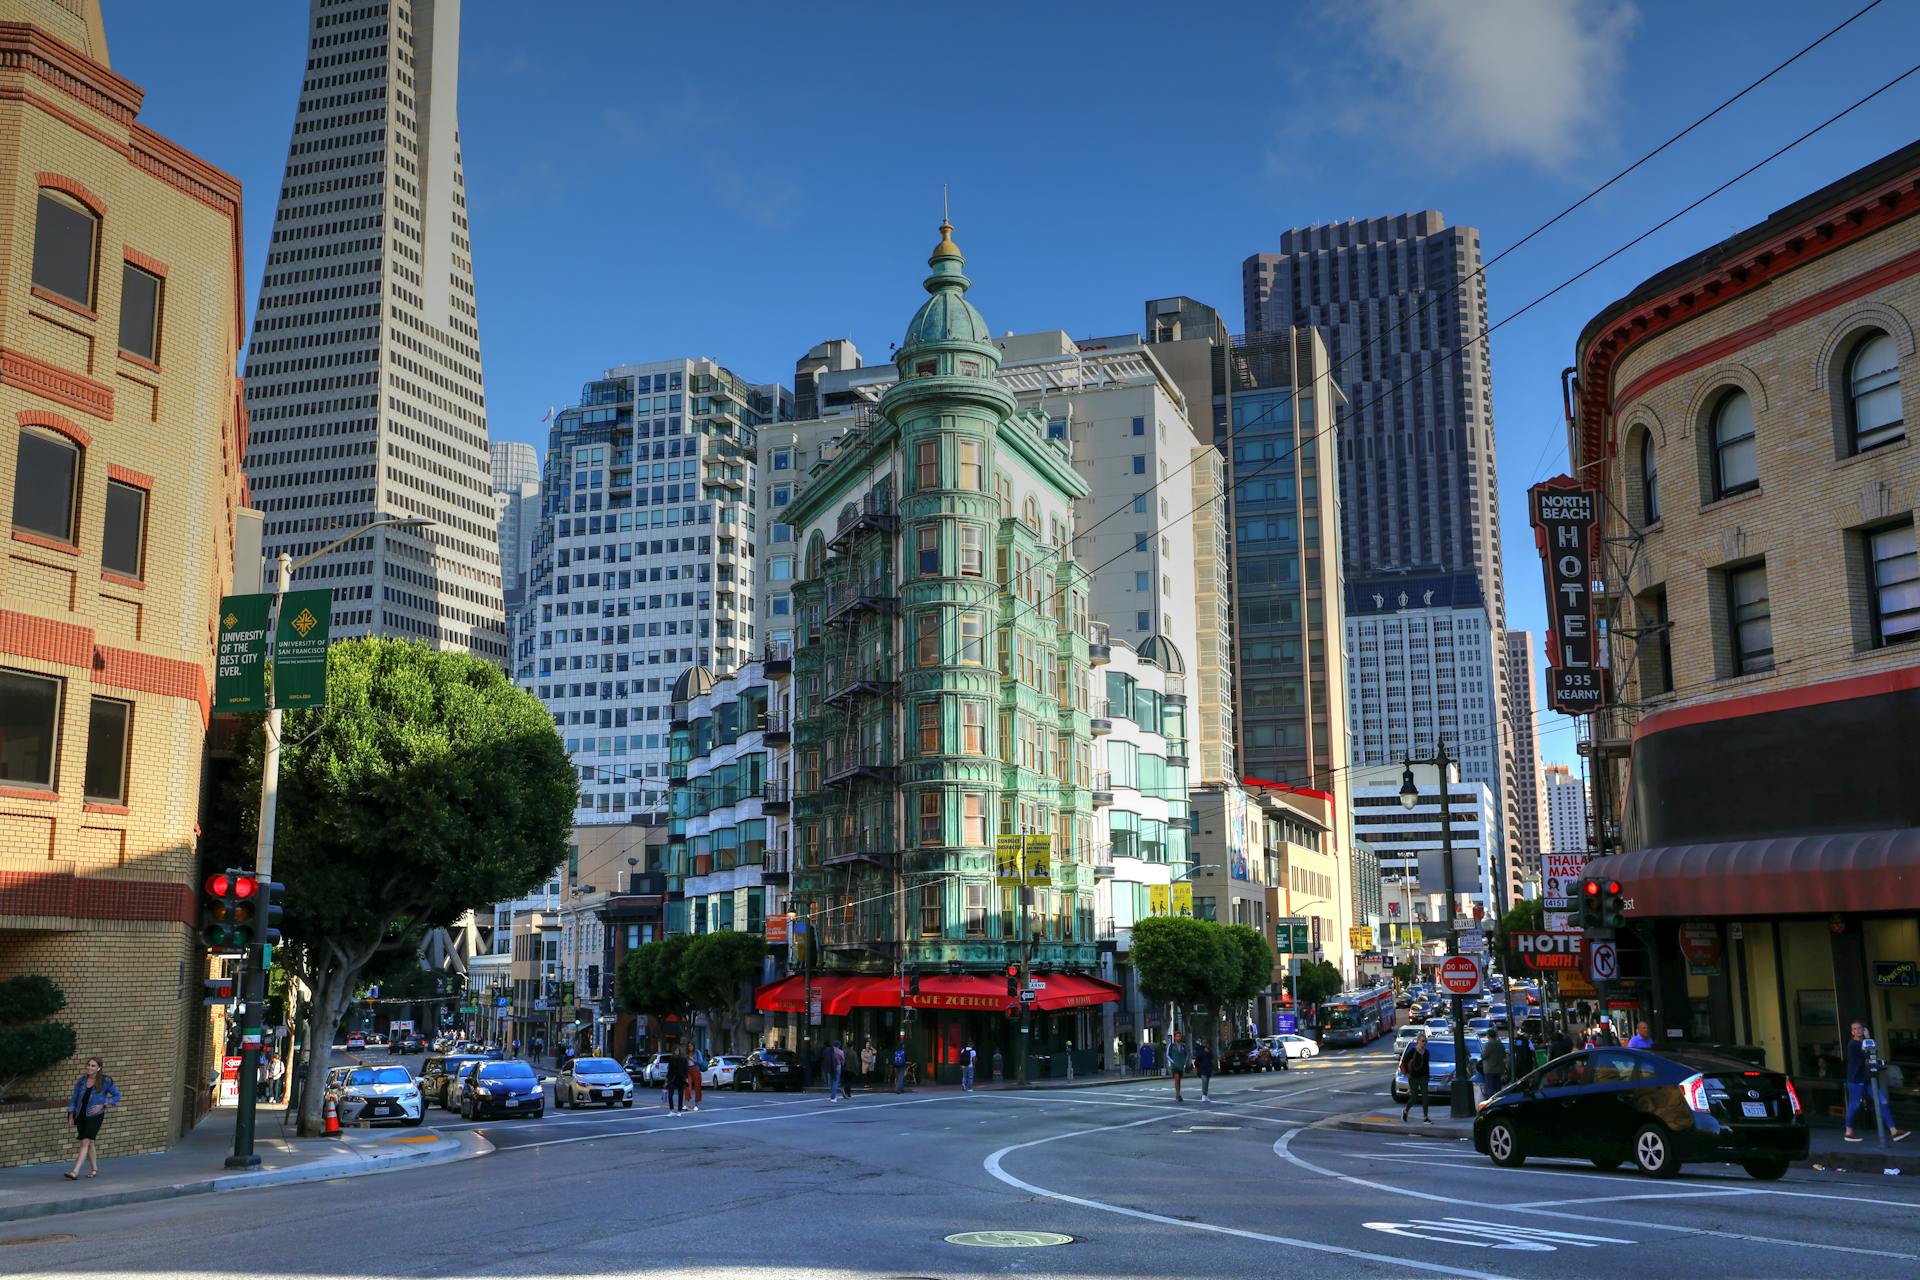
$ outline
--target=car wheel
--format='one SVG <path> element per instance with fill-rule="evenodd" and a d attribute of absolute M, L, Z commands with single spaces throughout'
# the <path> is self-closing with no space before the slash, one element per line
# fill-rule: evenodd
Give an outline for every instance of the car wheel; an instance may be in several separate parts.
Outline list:
<path fill-rule="evenodd" d="M 760 1077 L 756 1075 L 752 1079 L 750 1083 L 751 1091 L 756 1092 L 761 1091 L 761 1082 Z"/>
<path fill-rule="evenodd" d="M 623 1100 L 621 1105 L 626 1108 L 630 1108 L 634 1105 L 633 1100 L 631 1098 Z"/>
<path fill-rule="evenodd" d="M 533 1118 L 543 1118 L 544 1114 L 544 1107 L 536 1110 L 533 1114 Z"/>
<path fill-rule="evenodd" d="M 1504 1168 L 1518 1167 L 1524 1163 L 1525 1157 L 1517 1137 L 1510 1124 L 1505 1121 L 1495 1121 L 1489 1128 L 1487 1134 L 1488 1153 L 1494 1164 Z"/>
<path fill-rule="evenodd" d="M 1671 1137 L 1664 1128 L 1656 1124 L 1647 1124 L 1640 1129 L 1634 1138 L 1633 1155 L 1636 1166 L 1644 1173 L 1655 1178 L 1671 1178 L 1679 1172 L 1680 1162 L 1674 1149 Z"/>
<path fill-rule="evenodd" d="M 1765 1181 L 1777 1180 L 1783 1177 L 1789 1166 L 1789 1162 L 1785 1159 L 1769 1158 L 1742 1162 L 1742 1166 L 1751 1177 Z"/>

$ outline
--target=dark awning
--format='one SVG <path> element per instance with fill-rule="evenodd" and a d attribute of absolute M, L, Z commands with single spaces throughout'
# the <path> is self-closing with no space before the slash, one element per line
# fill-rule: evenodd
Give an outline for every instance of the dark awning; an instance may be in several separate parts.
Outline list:
<path fill-rule="evenodd" d="M 1646 848 L 1613 855 L 1590 863 L 1586 873 L 1619 880 L 1632 903 L 1629 918 L 1704 916 L 1728 917 L 1920 910 L 1920 827 L 1888 830 L 1779 837 Z"/>

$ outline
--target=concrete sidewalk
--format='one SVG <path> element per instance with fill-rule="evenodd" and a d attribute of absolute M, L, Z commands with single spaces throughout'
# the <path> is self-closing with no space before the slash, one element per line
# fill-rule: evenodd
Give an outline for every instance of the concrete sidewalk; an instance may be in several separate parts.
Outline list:
<path fill-rule="evenodd" d="M 49 1216 L 190 1195 L 366 1175 L 468 1159 L 489 1153 L 493 1146 L 473 1131 L 438 1133 L 426 1128 L 355 1129 L 338 1139 L 291 1139 L 279 1137 L 279 1112 L 263 1110 L 255 1150 L 262 1164 L 252 1171 L 228 1170 L 222 1163 L 233 1147 L 233 1111 L 223 1108 L 209 1115 L 185 1138 L 164 1152 L 101 1161 L 99 1177 L 68 1181 L 60 1175 L 72 1166 L 66 1162 L 0 1170 L 0 1222 Z"/>
<path fill-rule="evenodd" d="M 1873 1136 L 1860 1143 L 1845 1143 L 1841 1128 L 1817 1122 L 1810 1126 L 1810 1158 L 1797 1165 L 1816 1169 L 1880 1174 L 1890 1170 L 1900 1175 L 1920 1175 L 1920 1136 L 1896 1144 L 1890 1142 L 1886 1151 L 1880 1151 Z M 1432 1124 L 1423 1124 L 1418 1116 L 1404 1123 L 1393 1107 L 1344 1114 L 1333 1118 L 1334 1127 L 1353 1131 L 1471 1142 L 1472 1120 L 1456 1119 L 1447 1114 L 1444 1103 L 1434 1109 Z"/>

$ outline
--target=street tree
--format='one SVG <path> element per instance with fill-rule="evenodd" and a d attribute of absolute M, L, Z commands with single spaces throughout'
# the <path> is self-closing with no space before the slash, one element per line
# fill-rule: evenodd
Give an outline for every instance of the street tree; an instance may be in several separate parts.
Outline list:
<path fill-rule="evenodd" d="M 622 1004 L 628 1011 L 662 1020 L 670 1016 L 687 1021 L 693 1008 L 685 983 L 684 958 L 694 939 L 691 935 L 680 933 L 631 949 L 623 956 L 617 971 L 617 992 Z"/>
<path fill-rule="evenodd" d="M 1235 1033 L 1251 1019 L 1251 1004 L 1271 987 L 1274 954 L 1271 946 L 1260 932 L 1246 925 L 1214 925 L 1216 931 L 1215 944 L 1225 952 L 1217 966 L 1226 982 L 1222 1002 L 1232 1013 Z"/>
<path fill-rule="evenodd" d="M 514 686 L 496 666 L 468 655 L 390 639 L 350 639 L 328 649 L 328 706 L 284 713 L 274 879 L 285 883 L 282 959 L 309 991 L 304 1042 L 310 1048 L 300 1125 L 303 1136 L 320 1132 L 330 1036 L 364 973 L 387 972 L 416 954 L 428 929 L 450 927 L 467 910 L 526 895 L 564 861 L 579 783 L 549 714 L 531 694 Z M 256 828 L 263 728 L 256 730 L 246 766 L 236 776 L 230 801 L 242 813 L 241 832 Z"/>
<path fill-rule="evenodd" d="M 12 1088 L 19 1080 L 40 1073 L 74 1056 L 77 1038 L 72 1024 L 50 1020 L 67 1006 L 63 991 L 51 980 L 41 975 L 19 975 L 0 981 L 0 1104 L 6 1101 Z"/>
<path fill-rule="evenodd" d="M 1293 984 L 1293 995 L 1301 1006 L 1316 1005 L 1338 994 L 1344 985 L 1339 970 L 1329 962 L 1322 960 L 1309 960 L 1302 965 Z"/>
<path fill-rule="evenodd" d="M 730 931 L 720 931 L 697 936 L 686 948 L 681 963 L 681 982 L 690 1005 L 703 1011 L 716 1034 L 716 1051 L 734 1047 L 734 1034 L 740 1023 L 749 984 L 761 976 L 767 948 L 764 935 Z"/>
<path fill-rule="evenodd" d="M 1131 955 L 1141 993 L 1154 1000 L 1179 1008 L 1207 1001 L 1214 984 L 1214 969 L 1220 957 L 1204 921 L 1182 917 L 1151 917 L 1137 920 L 1132 928 Z"/>

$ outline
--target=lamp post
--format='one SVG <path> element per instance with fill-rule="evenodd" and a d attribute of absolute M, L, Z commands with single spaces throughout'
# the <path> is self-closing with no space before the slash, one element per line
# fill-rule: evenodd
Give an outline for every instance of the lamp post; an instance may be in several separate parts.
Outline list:
<path fill-rule="evenodd" d="M 1404 759 L 1403 783 L 1398 796 L 1404 808 L 1411 811 L 1419 802 L 1419 791 L 1414 781 L 1413 768 L 1415 764 L 1435 766 L 1438 770 L 1448 955 L 1458 954 L 1458 931 L 1456 921 L 1456 891 L 1451 830 L 1450 768 L 1454 762 L 1443 741 L 1437 742 L 1435 755 L 1429 759 Z M 1472 1084 L 1468 1071 L 1463 997 L 1454 994 L 1451 1004 L 1455 1064 L 1450 1093 L 1450 1114 L 1456 1118 L 1471 1118 L 1475 1113 Z"/>
<path fill-rule="evenodd" d="M 245 1169 L 258 1167 L 260 1160 L 254 1151 L 256 1084 L 261 1040 L 257 1022 L 265 997 L 264 965 L 266 948 L 250 949 L 242 962 L 241 993 L 246 1010 L 240 1069 L 240 1087 L 233 1152 L 224 1162 L 227 1167 Z M 271 885 L 280 762 L 282 712 L 277 697 L 270 701 L 263 752 L 259 826 L 256 849 L 256 876 L 262 885 Z M 435 523 L 423 518 L 388 517 L 375 520 L 337 538 L 295 563 L 284 550 L 277 558 L 277 577 L 266 635 L 275 636 L 283 599 L 290 587 L 293 572 L 339 546 L 376 528 L 391 525 L 417 527 Z M 309 1046 L 309 1052 L 319 1051 L 321 1046 Z M 320 1033 L 328 1037 L 330 1028 Z"/>

